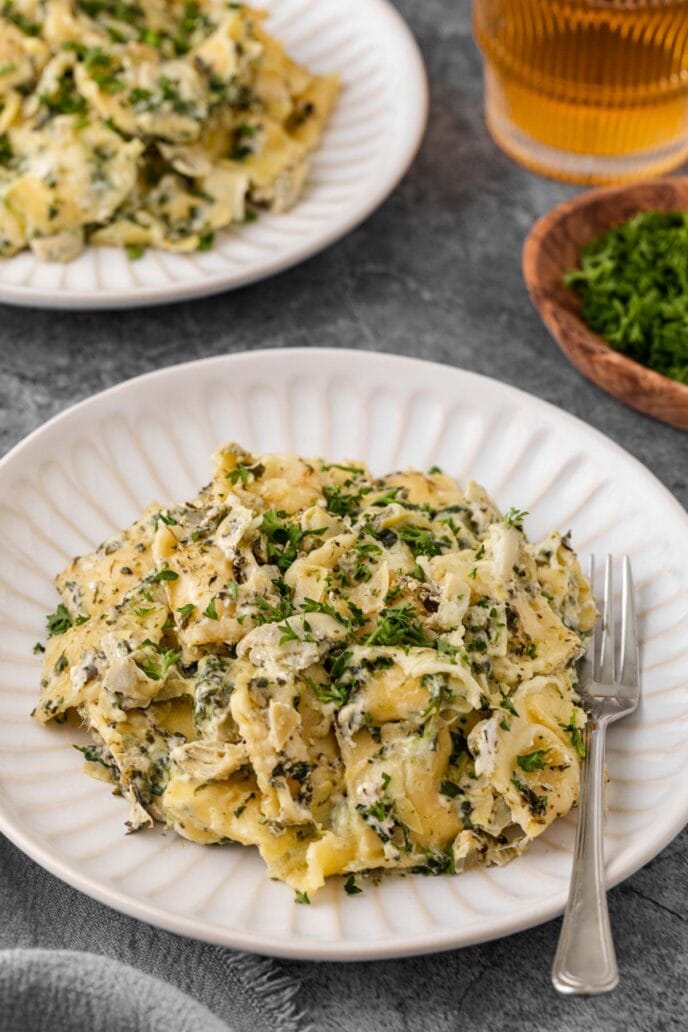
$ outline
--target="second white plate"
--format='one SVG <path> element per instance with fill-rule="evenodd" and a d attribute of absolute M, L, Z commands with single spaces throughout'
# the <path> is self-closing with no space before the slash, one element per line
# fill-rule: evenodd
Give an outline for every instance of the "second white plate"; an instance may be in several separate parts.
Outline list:
<path fill-rule="evenodd" d="M 77 309 L 114 308 L 163 303 L 208 295 L 257 281 L 299 263 L 340 238 L 366 218 L 392 192 L 416 153 L 425 127 L 427 115 L 427 85 L 422 59 L 409 28 L 387 0 L 329 0 L 325 4 L 307 0 L 261 0 L 260 6 L 271 12 L 266 28 L 284 43 L 288 53 L 317 73 L 340 73 L 343 90 L 319 150 L 315 152 L 305 194 L 292 211 L 283 215 L 262 215 L 256 223 L 232 227 L 218 233 L 211 251 L 186 255 L 150 250 L 138 261 L 129 260 L 123 248 L 88 247 L 78 259 L 66 265 L 41 261 L 29 251 L 0 261 L 0 302 L 37 307 Z"/>
<path fill-rule="evenodd" d="M 608 757 L 611 778 L 606 842 L 609 880 L 618 882 L 652 857 L 679 831 L 688 817 L 687 578 L 688 516 L 645 468 L 603 436 L 552 406 L 487 378 L 430 363 L 361 352 L 301 349 L 233 355 L 166 369 L 123 384 L 73 408 L 34 433 L 0 463 L 0 830 L 42 865 L 77 888 L 128 914 L 183 934 L 242 949 L 309 959 L 370 959 L 455 947 L 510 933 L 552 917 L 563 908 L 567 888 L 576 815 L 555 823 L 526 854 L 505 868 L 474 871 L 454 878 L 392 877 L 354 897 L 344 894 L 343 879 L 335 879 L 307 906 L 295 906 L 293 890 L 270 880 L 256 851 L 238 846 L 202 847 L 160 830 L 125 835 L 126 806 L 103 785 L 81 774 L 81 757 L 71 746 L 77 733 L 66 727 L 40 727 L 28 716 L 38 697 L 40 659 L 30 654 L 57 599 L 51 578 L 75 554 L 83 553 L 132 520 L 155 498 L 162 504 L 193 496 L 210 471 L 210 451 L 231 438 L 258 452 L 273 450 L 365 459 L 377 473 L 407 464 L 426 469 L 436 463 L 464 482 L 469 475 L 485 484 L 505 510 L 512 505 L 531 511 L 526 528 L 533 539 L 553 527 L 570 528 L 578 551 L 630 555 L 636 579 L 642 646 L 643 690 L 639 712 L 611 728 Z"/>

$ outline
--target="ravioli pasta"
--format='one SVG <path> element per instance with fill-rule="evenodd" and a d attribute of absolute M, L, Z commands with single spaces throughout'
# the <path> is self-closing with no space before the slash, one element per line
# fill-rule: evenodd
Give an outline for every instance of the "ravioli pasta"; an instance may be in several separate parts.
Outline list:
<path fill-rule="evenodd" d="M 392 869 L 435 874 L 511 860 L 577 801 L 585 715 L 577 698 L 575 666 L 596 616 L 590 590 L 567 539 L 555 532 L 531 545 L 522 530 L 523 512 L 500 513 L 483 489 L 472 481 L 463 490 L 445 473 L 404 470 L 377 479 L 359 462 L 334 463 L 273 454 L 254 457 L 231 443 L 216 454 L 212 480 L 189 504 L 149 507 L 131 527 L 103 543 L 93 554 L 75 559 L 56 580 L 62 600 L 50 619 L 37 720 L 64 722 L 73 711 L 93 739 L 83 750 L 86 772 L 111 783 L 128 804 L 131 831 L 162 821 L 193 842 L 257 845 L 272 877 L 288 882 L 304 901 L 331 875 Z"/>
<path fill-rule="evenodd" d="M 0 0 L 0 256 L 9 256 L 29 246 L 43 260 L 71 261 L 87 243 L 127 246 L 133 258 L 148 246 L 179 252 L 208 249 L 218 228 L 254 218 L 261 209 L 284 213 L 302 193 L 311 153 L 317 145 L 340 88 L 337 76 L 317 76 L 292 61 L 262 27 L 263 12 L 224 0 Z"/>

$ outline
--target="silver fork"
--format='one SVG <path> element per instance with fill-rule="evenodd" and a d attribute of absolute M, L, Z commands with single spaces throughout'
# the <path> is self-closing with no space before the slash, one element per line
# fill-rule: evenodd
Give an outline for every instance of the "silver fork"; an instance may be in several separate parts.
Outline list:
<path fill-rule="evenodd" d="M 606 556 L 601 634 L 597 626 L 593 632 L 581 671 L 579 690 L 589 715 L 584 738 L 586 754 L 582 764 L 578 820 L 569 897 L 552 970 L 552 982 L 560 993 L 582 995 L 600 994 L 615 989 L 619 976 L 608 912 L 604 875 L 603 834 L 605 738 L 608 725 L 634 711 L 638 705 L 640 688 L 639 654 L 630 560 L 624 557 L 623 569 L 620 659 L 617 667 L 615 655 L 613 581 L 611 556 Z M 594 557 L 590 559 L 590 581 L 594 592 Z"/>

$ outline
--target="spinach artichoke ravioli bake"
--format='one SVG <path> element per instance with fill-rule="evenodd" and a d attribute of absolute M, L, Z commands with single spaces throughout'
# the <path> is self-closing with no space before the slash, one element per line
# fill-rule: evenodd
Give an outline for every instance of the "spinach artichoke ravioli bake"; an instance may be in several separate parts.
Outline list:
<path fill-rule="evenodd" d="M 49 619 L 41 697 L 34 714 L 40 722 L 63 721 L 74 710 L 94 741 L 83 749 L 86 772 L 111 783 L 128 804 L 131 831 L 161 821 L 194 842 L 257 845 L 272 877 L 288 882 L 305 902 L 330 874 L 349 873 L 348 889 L 355 891 L 354 873 L 389 868 L 426 873 L 458 872 L 474 864 L 503 864 L 577 802 L 585 716 L 575 691 L 575 666 L 596 616 L 590 590 L 567 540 L 554 531 L 538 544 L 527 543 L 520 511 L 502 515 L 481 487 L 471 481 L 463 491 L 440 470 L 395 472 L 376 480 L 360 462 L 339 464 L 273 454 L 252 457 L 233 443 L 217 452 L 212 480 L 189 504 L 149 507 L 131 527 L 104 542 L 93 554 L 75 559 L 56 580 L 63 601 Z"/>
<path fill-rule="evenodd" d="M 255 218 L 260 209 L 285 212 L 302 193 L 311 151 L 317 146 L 340 87 L 337 76 L 316 76 L 292 61 L 262 27 L 264 13 L 227 0 L 0 0 L 0 256 L 10 256 L 28 247 L 45 260 L 67 261 L 77 256 L 86 243 L 126 246 L 132 258 L 149 246 L 180 252 L 208 249 L 218 228 Z"/>

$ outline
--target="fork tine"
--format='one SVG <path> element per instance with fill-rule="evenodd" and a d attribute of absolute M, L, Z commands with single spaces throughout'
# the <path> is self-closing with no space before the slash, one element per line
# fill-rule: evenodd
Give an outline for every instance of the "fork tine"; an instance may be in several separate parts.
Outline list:
<path fill-rule="evenodd" d="M 586 652 L 581 665 L 580 675 L 583 682 L 590 681 L 594 681 L 597 673 L 597 642 L 596 629 L 599 621 L 595 620 L 588 642 Z M 595 558 L 593 554 L 589 554 L 588 577 L 594 601 L 595 595 Z"/>
<path fill-rule="evenodd" d="M 639 651 L 631 564 L 627 555 L 623 561 L 622 606 L 620 680 L 622 684 L 633 687 L 638 688 L 640 675 L 639 664 Z"/>
<path fill-rule="evenodd" d="M 602 684 L 612 684 L 615 680 L 615 641 L 612 556 L 607 555 L 605 565 L 602 633 L 599 666 L 600 664 L 599 676 L 595 678 Z"/>

